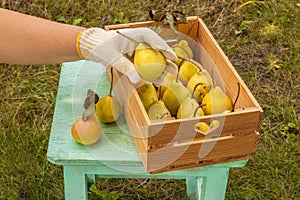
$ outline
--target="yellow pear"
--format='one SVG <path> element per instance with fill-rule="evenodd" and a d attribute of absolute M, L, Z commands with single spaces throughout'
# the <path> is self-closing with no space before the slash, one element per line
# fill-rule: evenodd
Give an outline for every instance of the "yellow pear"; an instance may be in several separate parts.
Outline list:
<path fill-rule="evenodd" d="M 214 114 L 218 114 L 223 113 L 228 110 L 231 111 L 233 107 L 232 101 L 231 100 L 222 90 L 219 86 L 217 86 L 208 92 L 204 97 L 202 101 L 202 104 L 205 104 L 202 108 L 205 114 L 207 115 Z"/>
<path fill-rule="evenodd" d="M 121 106 L 117 99 L 112 95 L 113 86 L 114 78 L 113 68 L 110 69 L 111 77 L 109 94 L 101 98 L 96 104 L 96 114 L 99 120 L 103 123 L 112 123 L 116 121 L 119 118 L 121 110 Z"/>
<path fill-rule="evenodd" d="M 87 120 L 84 121 L 82 117 L 77 118 L 75 122 L 73 124 L 71 128 L 71 133 L 74 140 L 79 143 L 85 145 L 90 145 L 95 143 L 100 139 L 101 135 L 101 127 L 95 114 L 88 117 Z"/>
<path fill-rule="evenodd" d="M 156 90 L 154 86 L 151 82 L 147 82 L 145 83 L 137 89 L 137 91 L 142 102 L 147 113 L 151 104 L 152 104 L 157 101 L 158 101 L 158 98 Z"/>
<path fill-rule="evenodd" d="M 185 99 L 180 106 L 177 112 L 177 117 L 178 119 L 183 118 L 188 118 L 200 116 L 204 116 L 204 113 L 201 107 L 199 107 L 199 105 L 197 101 L 193 98 L 188 97 L 188 98 Z"/>
<path fill-rule="evenodd" d="M 148 45 L 143 43 L 139 43 L 136 48 L 134 58 L 134 65 L 136 69 L 136 70 L 143 79 L 149 81 L 153 81 L 160 77 L 166 67 L 166 60 L 162 53 L 153 49 Z"/>
<path fill-rule="evenodd" d="M 172 117 L 171 116 L 171 115 L 169 111 L 166 107 L 163 101 L 161 100 L 154 102 L 150 107 L 148 111 L 148 115 L 150 120 L 163 119 Z"/>
<path fill-rule="evenodd" d="M 209 128 L 212 129 L 218 127 L 220 124 L 221 123 L 217 120 L 212 120 L 209 125 Z"/>
<path fill-rule="evenodd" d="M 179 80 L 186 86 L 191 77 L 198 71 L 203 69 L 203 66 L 201 64 L 194 60 L 189 60 L 191 61 L 186 60 L 180 65 L 178 74 L 179 76 Z"/>
<path fill-rule="evenodd" d="M 196 122 L 195 129 L 201 132 L 205 133 L 209 131 L 209 127 L 207 123 L 205 122 L 198 122 L 197 124 Z"/>
<path fill-rule="evenodd" d="M 161 91 L 161 96 L 162 96 L 164 92 L 170 85 L 171 81 L 175 80 L 176 78 L 176 74 L 173 74 L 165 71 L 164 74 L 164 78 L 163 82 L 161 86 L 161 90 L 160 93 Z"/>
<path fill-rule="evenodd" d="M 96 143 L 100 138 L 101 136 L 101 127 L 98 120 L 96 116 L 95 103 L 97 103 L 99 99 L 98 95 L 93 91 L 89 89 L 87 93 L 87 96 L 84 102 L 84 109 L 85 109 L 82 115 L 82 116 L 77 118 L 72 125 L 71 130 L 71 134 L 74 140 L 80 144 L 89 145 Z"/>
<path fill-rule="evenodd" d="M 173 46 L 173 48 L 175 52 L 178 57 L 177 61 L 176 62 L 177 65 L 179 65 L 179 63 L 183 60 L 180 58 L 183 58 L 187 60 L 191 59 L 192 57 L 193 59 L 193 53 L 190 47 L 189 46 L 188 41 L 184 40 L 180 40 L 178 43 Z"/>
<path fill-rule="evenodd" d="M 106 95 L 97 102 L 96 107 L 96 112 L 97 116 L 101 122 L 106 123 L 110 123 L 115 122 L 118 118 L 120 114 L 121 110 L 121 106 L 117 99 L 114 96 L 110 95 Z"/>
<path fill-rule="evenodd" d="M 209 88 L 213 87 L 213 81 L 210 75 L 206 70 L 202 70 L 195 73 L 194 74 L 189 80 L 187 84 L 187 87 L 189 91 L 193 93 L 194 92 L 195 97 L 199 104 L 200 103 L 201 103 L 203 98 L 205 94 L 209 92 Z"/>
<path fill-rule="evenodd" d="M 179 81 L 174 80 L 172 81 L 171 81 L 169 86 L 165 91 L 162 96 L 162 100 L 163 100 L 166 106 L 170 112 L 172 116 L 176 115 L 178 109 L 180 105 L 186 98 L 191 97 L 191 94 L 187 88 Z"/>

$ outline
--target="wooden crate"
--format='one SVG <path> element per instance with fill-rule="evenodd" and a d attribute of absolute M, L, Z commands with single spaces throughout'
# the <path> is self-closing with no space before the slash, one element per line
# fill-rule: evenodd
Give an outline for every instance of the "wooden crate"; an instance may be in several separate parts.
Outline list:
<path fill-rule="evenodd" d="M 235 107 L 235 111 L 231 113 L 184 119 L 174 119 L 163 121 L 150 121 L 137 92 L 135 87 L 121 74 L 115 71 L 114 74 L 114 89 L 118 98 L 122 103 L 125 117 L 141 158 L 146 170 L 150 173 L 157 173 L 225 162 L 234 161 L 251 158 L 255 154 L 258 142 L 260 124 L 262 113 L 262 109 L 228 59 L 204 23 L 199 17 L 188 17 L 188 24 L 179 24 L 178 31 L 194 39 L 198 45 L 202 47 L 196 52 L 197 60 L 209 71 L 217 71 L 220 77 L 215 77 L 217 83 L 223 80 L 223 84 L 227 95 L 233 99 L 236 97 L 238 89 L 237 83 L 240 83 L 240 95 Z M 215 118 L 220 121 L 222 125 L 205 136 L 194 129 L 194 125 L 200 121 L 208 122 Z M 105 30 L 113 30 L 122 28 L 153 27 L 157 26 L 158 22 L 152 21 L 106 26 Z"/>

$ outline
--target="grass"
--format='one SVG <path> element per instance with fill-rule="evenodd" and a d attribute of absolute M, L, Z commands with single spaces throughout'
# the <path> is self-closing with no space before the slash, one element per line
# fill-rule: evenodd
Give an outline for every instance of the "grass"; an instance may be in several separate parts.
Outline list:
<path fill-rule="evenodd" d="M 293 0 L 248 1 L 244 0 L 188 1 L 183 4 L 173 1 L 173 9 L 182 10 L 190 15 L 198 15 L 203 19 L 264 110 L 261 134 L 258 150 L 256 155 L 243 169 L 231 169 L 227 190 L 226 199 L 300 199 L 300 171 L 299 167 L 300 159 L 300 138 L 299 134 L 300 102 L 300 51 L 300 6 Z M 1 107 L 0 130 L 0 199 L 64 199 L 63 182 L 63 172 L 61 167 L 50 164 L 46 158 L 46 154 L 60 70 L 60 65 L 19 66 L 2 64 L 0 68 L 0 99 Z M 90 27 L 135 21 L 149 20 L 147 12 L 149 8 L 161 9 L 167 1 L 136 1 L 126 0 L 121 2 L 117 1 L 41 1 L 3 0 L 0 6 L 21 12 L 65 23 L 76 24 Z M 113 199 L 118 197 L 122 199 L 186 199 L 186 194 L 184 181 L 174 180 L 113 179 L 96 180 L 92 188 L 90 199 Z"/>

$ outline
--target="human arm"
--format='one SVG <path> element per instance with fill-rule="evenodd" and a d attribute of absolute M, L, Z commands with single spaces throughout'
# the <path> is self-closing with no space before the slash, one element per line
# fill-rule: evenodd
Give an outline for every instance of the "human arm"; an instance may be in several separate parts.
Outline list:
<path fill-rule="evenodd" d="M 70 61 L 79 60 L 80 58 L 76 50 L 76 38 L 80 31 L 86 28 L 56 22 L 8 10 L 0 8 L 0 63 L 17 64 L 25 65 L 30 64 L 52 64 Z"/>
<path fill-rule="evenodd" d="M 105 67 L 113 67 L 128 77 L 132 83 L 136 83 L 140 81 L 141 77 L 136 71 L 132 62 L 124 56 L 134 52 L 136 44 L 113 31 L 106 31 L 100 28 L 91 28 L 87 29 L 82 27 L 59 23 L 40 18 L 11 11 L 0 8 L 0 63 L 19 64 L 23 65 L 32 64 L 51 64 L 84 59 L 102 63 Z M 175 52 L 153 31 L 148 28 L 138 28 L 132 29 L 131 28 L 119 30 L 139 42 L 144 42 L 154 49 L 159 51 L 164 54 L 165 58 L 173 61 L 177 59 Z"/>

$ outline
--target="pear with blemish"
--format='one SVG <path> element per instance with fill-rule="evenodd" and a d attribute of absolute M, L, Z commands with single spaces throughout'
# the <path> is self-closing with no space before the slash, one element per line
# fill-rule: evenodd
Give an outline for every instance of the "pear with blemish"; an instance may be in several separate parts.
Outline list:
<path fill-rule="evenodd" d="M 195 125 L 195 129 L 199 131 L 200 132 L 204 133 L 208 132 L 210 128 L 209 129 L 209 125 L 205 122 L 197 122 Z"/>
<path fill-rule="evenodd" d="M 183 118 L 189 118 L 193 117 L 204 116 L 204 113 L 202 109 L 199 105 L 197 101 L 193 98 L 187 97 L 180 106 L 177 112 L 177 117 L 178 119 Z"/>
<path fill-rule="evenodd" d="M 95 143 L 100 139 L 101 133 L 101 127 L 99 123 L 98 119 L 96 115 L 95 104 L 99 99 L 98 95 L 93 91 L 92 90 L 88 90 L 87 96 L 84 103 L 84 109 L 85 109 L 81 117 L 77 118 L 73 124 L 71 128 L 71 134 L 74 140 L 79 143 L 85 145 L 90 145 Z"/>
<path fill-rule="evenodd" d="M 163 101 L 161 100 L 157 100 L 159 101 L 154 102 L 150 107 L 148 111 L 148 115 L 150 120 L 164 119 L 172 117 L 171 116 L 171 115 L 169 111 L 166 107 Z"/>
<path fill-rule="evenodd" d="M 161 85 L 158 89 L 158 101 L 156 101 L 150 105 L 148 112 L 149 119 L 152 120 L 164 119 L 172 117 L 170 112 L 167 108 L 165 104 L 161 99 L 162 93 L 162 87 Z"/>

